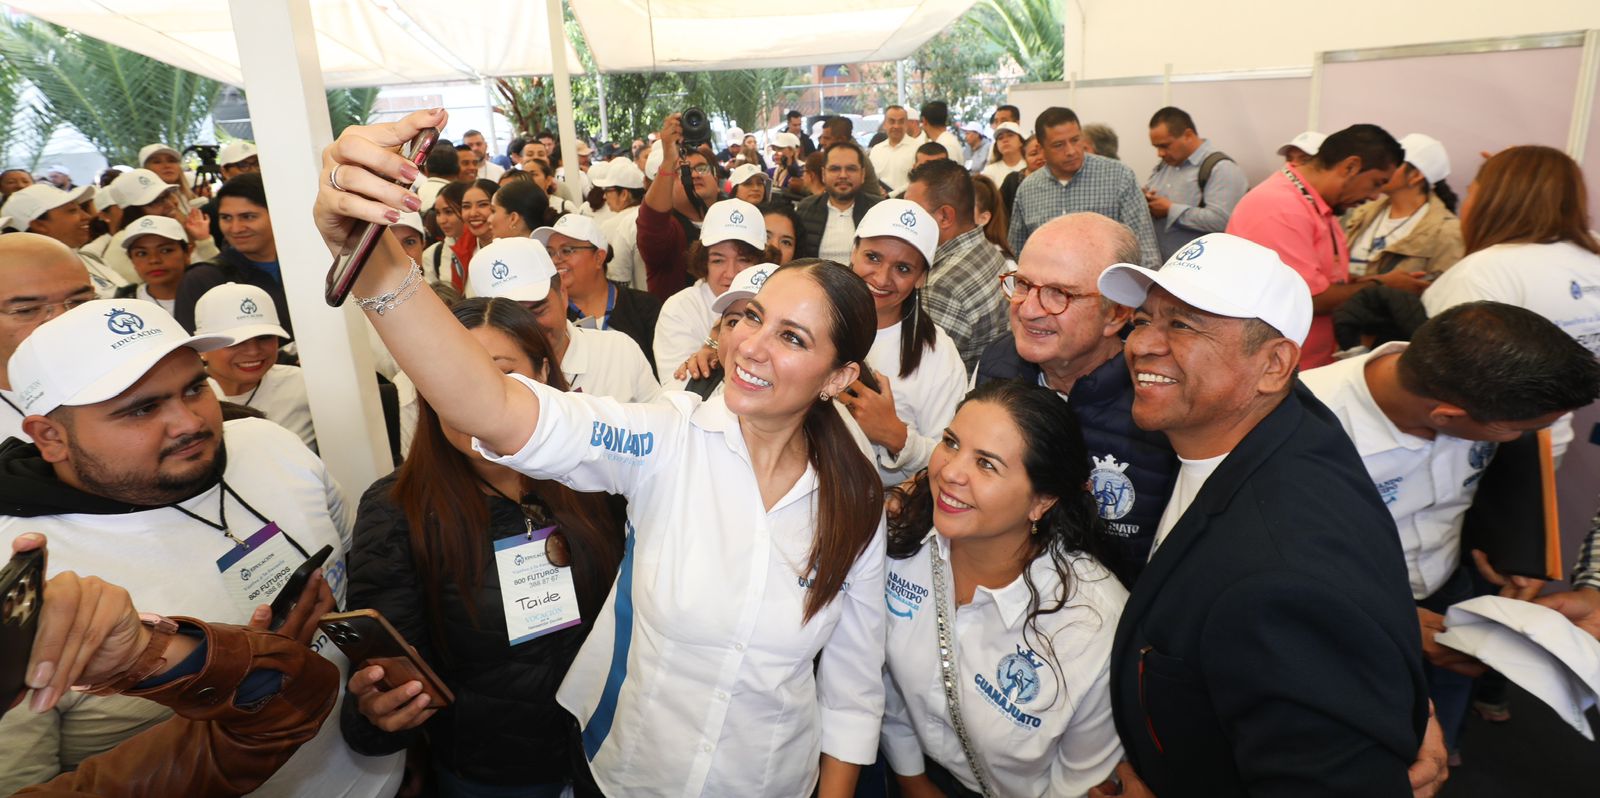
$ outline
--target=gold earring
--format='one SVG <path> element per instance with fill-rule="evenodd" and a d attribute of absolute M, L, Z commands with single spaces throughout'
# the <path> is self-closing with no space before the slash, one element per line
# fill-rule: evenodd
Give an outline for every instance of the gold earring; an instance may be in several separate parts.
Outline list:
<path fill-rule="evenodd" d="M 1039 530 L 1038 527 L 1038 520 L 1036 519 L 1031 522 L 1031 535 L 1037 535 Z"/>

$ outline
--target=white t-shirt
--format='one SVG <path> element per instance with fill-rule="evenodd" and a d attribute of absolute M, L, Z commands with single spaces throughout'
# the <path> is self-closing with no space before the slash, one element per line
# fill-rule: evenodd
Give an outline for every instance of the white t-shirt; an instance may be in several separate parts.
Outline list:
<path fill-rule="evenodd" d="M 271 421 L 296 434 L 307 447 L 316 452 L 316 440 L 303 373 L 300 367 L 274 363 L 264 374 L 256 388 L 235 396 L 225 395 L 220 385 L 213 379 L 208 379 L 211 389 L 221 400 L 259 410 Z"/>
<path fill-rule="evenodd" d="M 928 460 L 966 391 L 967 376 L 957 348 L 945 332 L 935 325 L 935 344 L 931 350 L 924 350 L 918 368 L 907 377 L 900 377 L 900 341 L 902 322 L 878 330 L 866 362 L 890 383 L 897 415 L 908 427 L 906 443 L 897 455 L 892 455 L 883 447 L 874 445 L 875 463 L 886 486 L 900 484 L 927 466 Z"/>
<path fill-rule="evenodd" d="M 988 164 L 981 170 L 981 174 L 987 177 L 999 188 L 1004 182 L 1007 176 L 1013 172 L 1018 172 L 1026 169 L 1026 159 L 1021 157 L 1015 165 L 1008 165 L 1001 159 Z"/>
<path fill-rule="evenodd" d="M 1365 355 L 1349 358 L 1301 373 L 1302 381 L 1338 418 L 1355 445 L 1374 484 L 1397 525 L 1414 599 L 1424 599 L 1440 589 L 1461 563 L 1460 543 L 1464 516 L 1473 499 L 1482 474 L 1497 448 L 1493 442 L 1476 442 L 1439 434 L 1431 440 L 1403 433 L 1378 407 L 1365 378 L 1365 367 L 1371 360 L 1401 353 L 1409 344 L 1392 341 Z"/>
<path fill-rule="evenodd" d="M 1499 301 L 1532 310 L 1556 324 L 1584 346 L 1600 356 L 1600 256 L 1569 242 L 1549 244 L 1499 244 L 1466 256 L 1438 278 L 1422 295 L 1422 302 L 1430 317 L 1458 304 L 1479 300 Z M 1559 458 L 1573 438 L 1570 413 L 1550 427 L 1554 455 Z"/>
<path fill-rule="evenodd" d="M 160 299 L 151 295 L 146 284 L 140 282 L 135 290 L 135 297 L 139 299 L 155 303 L 171 314 L 175 314 L 176 299 Z"/>
<path fill-rule="evenodd" d="M 975 749 L 980 750 L 995 793 L 1005 796 L 1081 796 L 1108 777 L 1124 754 L 1113 718 L 1110 690 L 1110 660 L 1115 631 L 1129 593 L 1094 559 L 1081 555 L 1071 558 L 1071 592 L 1062 611 L 1039 616 L 1035 621 L 1052 644 L 1055 660 L 1026 622 L 1030 607 L 1029 588 L 1022 575 L 1002 589 L 976 588 L 971 603 L 954 608 L 953 573 L 948 561 L 949 543 L 941 536 L 930 533 L 931 540 L 907 560 L 889 559 L 884 598 L 889 611 L 886 670 L 886 707 L 881 742 L 889 766 L 899 775 L 924 773 L 924 754 L 947 769 L 971 791 L 979 787 L 951 722 L 942 680 L 931 556 L 942 556 L 951 605 L 946 612 L 954 618 L 961 718 Z M 1054 606 L 1063 586 L 1052 560 L 1047 554 L 1029 564 L 1029 574 L 1044 606 Z"/>
<path fill-rule="evenodd" d="M 479 178 L 497 181 L 505 174 L 505 169 L 498 164 L 486 158 L 480 159 L 479 170 Z"/>
<path fill-rule="evenodd" d="M 848 207 L 840 210 L 824 197 L 826 218 L 824 231 L 819 242 L 818 257 L 848 266 L 854 244 L 856 225 L 853 214 L 854 202 Z"/>
<path fill-rule="evenodd" d="M 915 152 L 922 141 L 905 136 L 898 145 L 893 145 L 886 139 L 873 146 L 869 153 L 869 159 L 881 183 L 892 188 L 897 192 L 903 192 L 909 182 L 909 173 L 915 165 Z"/>
<path fill-rule="evenodd" d="M 951 129 L 947 127 L 936 140 L 940 145 L 944 146 L 951 160 L 961 163 L 965 163 L 965 156 L 961 142 Z"/>
<path fill-rule="evenodd" d="M 1158 526 L 1149 555 L 1152 559 L 1162 542 L 1192 503 L 1206 481 L 1226 457 L 1225 453 L 1214 457 L 1198 460 L 1191 460 L 1180 457 L 1180 470 Z"/>
<path fill-rule="evenodd" d="M 651 370 L 649 363 L 635 341 L 625 334 L 614 330 L 602 330 L 578 327 L 569 321 L 567 325 L 570 342 L 561 360 L 561 370 L 574 391 L 611 397 L 623 402 L 651 402 L 661 390 Z"/>
<path fill-rule="evenodd" d="M 556 697 L 579 721 L 594 777 L 604 794 L 622 796 L 736 795 L 803 798 L 813 792 L 823 752 L 850 763 L 871 763 L 876 755 L 883 708 L 884 599 L 884 533 L 882 524 L 847 573 L 843 590 L 807 623 L 801 621 L 811 575 L 803 567 L 813 541 L 818 480 L 810 467 L 770 509 L 764 505 L 738 420 L 721 401 L 677 391 L 649 404 L 622 404 L 610 399 L 559 391 L 513 375 L 539 397 L 539 421 L 522 450 L 503 457 L 477 447 L 490 461 L 579 490 L 619 493 L 628 499 L 628 540 L 621 572 Z"/>
<path fill-rule="evenodd" d="M 49 576 L 68 570 L 95 575 L 126 588 L 140 611 L 200 617 L 208 621 L 246 625 L 252 609 L 233 600 L 217 561 L 236 547 L 223 534 L 169 506 L 122 514 L 76 514 L 31 518 L 0 517 L 0 541 L 24 532 L 40 532 L 49 536 Z M 338 603 L 343 606 L 354 509 L 319 459 L 288 431 L 261 419 L 239 419 L 223 425 L 227 454 L 226 485 L 310 553 L 330 544 L 336 549 L 323 571 Z M 393 795 L 399 786 L 404 756 L 367 757 L 353 753 L 341 738 L 337 704 L 319 732 L 253 795 L 279 797 L 374 798 Z M 0 718 L 0 794 L 53 777 L 59 767 L 51 751 L 48 762 L 37 762 L 43 752 L 32 746 L 46 735 L 71 726 L 56 713 L 13 711 Z M 227 527 L 237 537 L 248 538 L 264 524 L 230 494 L 226 506 Z M 205 519 L 219 520 L 220 484 L 180 505 Z M 99 714 L 116 706 L 97 696 L 79 700 L 76 710 L 95 717 L 97 726 L 116 721 Z M 341 669 L 341 686 L 348 677 L 348 662 L 323 634 L 311 646 Z M 128 718 L 130 729 L 149 720 L 142 714 Z M 345 700 L 342 688 L 334 700 Z"/>
<path fill-rule="evenodd" d="M 601 224 L 601 229 L 611 248 L 611 259 L 606 265 L 607 279 L 640 290 L 648 290 L 647 273 L 644 262 L 638 251 L 637 238 L 638 205 L 623 210 Z"/>
<path fill-rule="evenodd" d="M 451 247 L 455 243 L 454 239 L 447 238 L 425 247 L 419 264 L 423 269 L 425 278 L 429 283 L 440 282 L 448 285 L 452 285 L 452 275 L 459 261 Z"/>
<path fill-rule="evenodd" d="M 699 350 L 718 320 L 718 315 L 711 310 L 715 297 L 708 283 L 703 279 L 674 294 L 664 302 L 657 321 L 653 339 L 654 360 L 662 372 L 670 375 L 690 356 Z"/>

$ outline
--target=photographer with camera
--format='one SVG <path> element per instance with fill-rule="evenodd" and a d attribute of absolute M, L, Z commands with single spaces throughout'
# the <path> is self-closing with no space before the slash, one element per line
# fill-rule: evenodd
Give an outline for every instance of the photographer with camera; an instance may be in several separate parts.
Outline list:
<path fill-rule="evenodd" d="M 647 166 L 646 177 L 651 180 L 637 217 L 638 252 L 646 265 L 648 291 L 664 301 L 690 284 L 687 256 L 688 243 L 696 239 L 707 208 L 720 198 L 715 162 L 709 148 L 710 134 L 709 122 L 702 110 L 690 109 L 681 114 L 672 114 L 665 119 Z"/>

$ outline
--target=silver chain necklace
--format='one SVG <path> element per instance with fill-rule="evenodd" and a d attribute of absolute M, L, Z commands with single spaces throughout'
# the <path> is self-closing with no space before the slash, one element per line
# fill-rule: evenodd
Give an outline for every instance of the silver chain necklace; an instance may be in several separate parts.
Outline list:
<path fill-rule="evenodd" d="M 990 786 L 985 767 L 967 732 L 960 709 L 959 687 L 960 683 L 959 671 L 955 650 L 955 629 L 948 610 L 948 594 L 942 556 L 937 541 L 932 541 L 930 555 L 932 569 L 942 684 L 947 702 L 950 723 L 963 749 L 972 772 L 979 785 L 979 792 L 986 798 L 993 798 L 997 795 Z"/>

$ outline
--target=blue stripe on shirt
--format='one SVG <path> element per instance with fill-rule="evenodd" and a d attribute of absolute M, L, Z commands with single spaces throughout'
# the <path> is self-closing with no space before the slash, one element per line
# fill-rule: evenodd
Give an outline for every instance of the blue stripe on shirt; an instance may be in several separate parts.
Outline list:
<path fill-rule="evenodd" d="M 581 734 L 587 760 L 593 761 L 608 736 L 615 718 L 620 692 L 627 675 L 627 664 L 633 628 L 632 572 L 634 556 L 635 531 L 630 521 L 625 546 L 625 552 L 620 566 L 616 584 L 616 598 L 614 604 L 614 637 L 611 664 L 599 703 Z"/>

